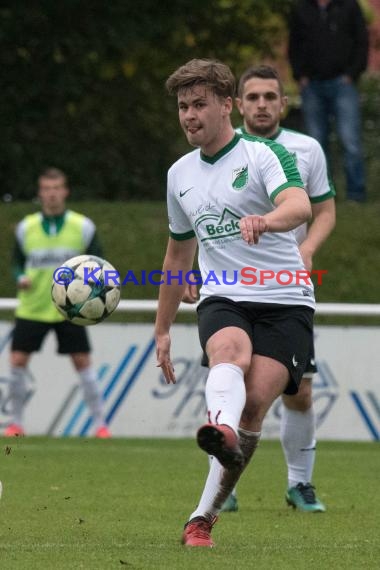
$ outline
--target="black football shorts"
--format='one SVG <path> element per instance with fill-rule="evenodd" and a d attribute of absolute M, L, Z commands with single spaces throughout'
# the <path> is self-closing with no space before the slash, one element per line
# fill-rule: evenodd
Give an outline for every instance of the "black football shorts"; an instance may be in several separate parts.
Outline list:
<path fill-rule="evenodd" d="M 313 345 L 313 309 L 303 305 L 289 305 L 269 303 L 245 302 L 236 302 L 225 297 L 211 296 L 202 301 L 197 308 L 199 335 L 201 344 L 204 354 L 203 365 L 207 365 L 206 345 L 209 338 L 219 330 L 231 326 L 243 329 L 251 339 L 253 353 L 275 359 L 285 365 L 290 375 L 290 380 L 285 391 L 286 395 L 297 393 L 299 384 L 309 363 Z"/>

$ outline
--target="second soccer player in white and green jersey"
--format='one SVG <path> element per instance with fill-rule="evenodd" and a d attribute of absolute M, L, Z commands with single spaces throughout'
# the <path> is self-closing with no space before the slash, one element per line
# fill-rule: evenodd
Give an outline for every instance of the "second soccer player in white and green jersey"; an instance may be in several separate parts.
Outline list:
<path fill-rule="evenodd" d="M 276 70 L 272 66 L 263 65 L 249 68 L 243 73 L 239 81 L 236 103 L 244 121 L 243 126 L 236 131 L 266 138 L 280 143 L 295 157 L 297 166 L 311 202 L 313 218 L 311 224 L 303 224 L 294 230 L 302 257 L 307 269 L 312 270 L 313 256 L 329 236 L 335 225 L 335 190 L 328 176 L 326 159 L 320 144 L 308 135 L 280 127 L 280 120 L 286 108 L 287 101 L 281 80 Z M 313 512 L 324 511 L 325 507 L 315 495 L 314 488 L 311 483 L 315 458 L 316 441 L 311 379 L 316 370 L 313 349 L 297 394 L 292 396 L 282 395 L 283 405 L 281 417 L 281 440 L 288 470 L 288 488 L 286 497 L 287 503 L 302 511 Z M 232 503 L 236 508 L 236 501 L 232 499 Z"/>

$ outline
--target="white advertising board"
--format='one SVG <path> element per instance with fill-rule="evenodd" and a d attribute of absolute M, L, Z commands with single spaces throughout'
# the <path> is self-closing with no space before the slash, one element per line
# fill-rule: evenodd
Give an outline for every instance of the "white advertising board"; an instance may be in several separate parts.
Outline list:
<path fill-rule="evenodd" d="M 152 324 L 103 324 L 88 328 L 93 348 L 93 362 L 98 374 L 98 382 L 103 394 L 107 419 L 114 436 L 147 437 L 190 437 L 206 419 L 204 392 L 206 372 L 200 365 L 200 350 L 196 325 L 174 325 L 172 332 L 172 354 L 178 380 L 176 385 L 166 385 L 156 365 Z M 380 327 L 351 327 L 321 326 L 315 328 L 316 358 L 319 371 L 313 381 L 313 387 L 318 439 L 335 440 L 380 440 Z M 55 338 L 51 333 L 47 338 L 41 352 L 34 355 L 31 361 L 28 398 L 25 414 L 25 429 L 28 435 L 83 436 L 92 435 L 92 422 L 83 400 L 78 378 L 68 358 L 55 354 Z M 8 373 L 9 341 L 12 323 L 0 322 L 0 431 L 9 422 Z M 266 418 L 263 433 L 265 438 L 279 438 L 281 404 L 280 400 L 273 405 Z"/>

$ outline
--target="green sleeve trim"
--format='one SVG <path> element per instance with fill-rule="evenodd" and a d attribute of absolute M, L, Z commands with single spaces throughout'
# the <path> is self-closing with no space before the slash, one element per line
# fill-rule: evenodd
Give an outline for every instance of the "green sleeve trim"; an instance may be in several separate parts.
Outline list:
<path fill-rule="evenodd" d="M 178 241 L 182 241 L 190 239 L 194 237 L 195 237 L 195 232 L 192 230 L 190 230 L 190 231 L 183 234 L 177 234 L 170 231 L 170 237 L 175 240 Z"/>
<path fill-rule="evenodd" d="M 17 240 L 15 240 L 13 248 L 11 260 L 12 274 L 16 281 L 19 277 L 25 273 L 25 266 L 26 258 Z"/>
<path fill-rule="evenodd" d="M 288 181 L 282 185 L 275 190 L 270 196 L 270 199 L 273 204 L 274 200 L 281 191 L 291 187 L 298 187 L 304 189 L 304 185 L 298 181 Z"/>
<path fill-rule="evenodd" d="M 103 251 L 97 232 L 95 232 L 91 241 L 88 245 L 87 249 L 86 250 L 86 254 L 97 256 L 102 258 L 104 254 L 103 255 Z"/>
<path fill-rule="evenodd" d="M 331 189 L 329 192 L 320 196 L 310 198 L 311 203 L 319 203 L 335 197 L 336 194 L 334 189 Z"/>

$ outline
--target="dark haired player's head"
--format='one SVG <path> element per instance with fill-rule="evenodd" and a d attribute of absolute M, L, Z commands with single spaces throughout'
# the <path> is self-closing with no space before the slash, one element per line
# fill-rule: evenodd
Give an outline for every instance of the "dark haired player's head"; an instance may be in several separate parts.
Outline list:
<path fill-rule="evenodd" d="M 271 137 L 277 132 L 282 114 L 286 107 L 287 101 L 281 79 L 276 69 L 268 65 L 260 65 L 248 68 L 242 75 L 238 83 L 238 95 L 236 99 L 236 103 L 240 113 L 244 120 L 244 126 L 247 132 L 256 136 Z"/>

